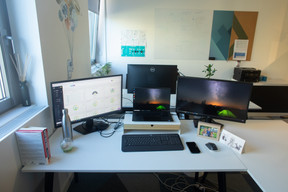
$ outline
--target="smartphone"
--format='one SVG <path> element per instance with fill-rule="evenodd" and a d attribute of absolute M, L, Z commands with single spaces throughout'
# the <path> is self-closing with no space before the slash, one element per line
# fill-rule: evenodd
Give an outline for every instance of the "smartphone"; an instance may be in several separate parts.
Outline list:
<path fill-rule="evenodd" d="M 200 151 L 196 143 L 194 142 L 186 142 L 187 145 L 191 153 L 200 153 Z"/>

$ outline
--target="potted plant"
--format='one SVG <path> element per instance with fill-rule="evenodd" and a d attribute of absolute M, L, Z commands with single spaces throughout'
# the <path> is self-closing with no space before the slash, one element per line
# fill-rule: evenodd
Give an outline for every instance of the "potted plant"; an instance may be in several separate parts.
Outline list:
<path fill-rule="evenodd" d="M 105 76 L 109 74 L 111 70 L 111 64 L 112 63 L 108 62 L 104 64 L 95 64 L 95 70 L 94 68 L 95 72 L 94 71 L 93 76 L 97 76 L 97 77 L 101 76 Z"/>
<path fill-rule="evenodd" d="M 205 70 L 201 71 L 206 74 L 205 77 L 210 78 L 213 76 L 214 76 L 214 75 L 217 70 L 214 68 L 213 70 L 212 66 L 213 68 L 213 64 L 208 64 L 210 65 L 205 65 L 206 69 L 205 67 Z"/>
<path fill-rule="evenodd" d="M 26 77 L 28 67 L 31 61 L 31 58 L 26 55 L 26 57 L 25 62 L 21 62 L 21 60 L 19 54 L 14 54 L 14 57 L 10 54 L 10 57 L 13 64 L 15 68 L 18 75 L 19 80 L 19 84 L 20 88 L 22 102 L 23 106 L 30 106 L 31 104 L 30 98 L 29 91 L 27 84 Z M 15 59 L 13 58 L 15 57 Z"/>

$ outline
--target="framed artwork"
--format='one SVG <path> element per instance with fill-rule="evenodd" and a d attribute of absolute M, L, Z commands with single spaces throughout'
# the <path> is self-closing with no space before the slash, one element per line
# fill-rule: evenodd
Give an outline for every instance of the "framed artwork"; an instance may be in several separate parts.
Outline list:
<path fill-rule="evenodd" d="M 203 122 L 199 121 L 198 124 L 198 128 L 197 135 L 202 137 L 206 137 L 206 138 L 214 140 L 218 140 L 220 135 L 221 129 L 221 125 L 217 124 Z"/>
<path fill-rule="evenodd" d="M 258 15 L 258 12 L 244 11 L 230 11 L 214 10 L 213 15 L 213 19 L 211 35 L 210 47 L 209 56 L 209 60 L 245 60 L 250 61 L 251 59 L 253 45 Z M 239 48 L 244 49 L 239 52 Z"/>

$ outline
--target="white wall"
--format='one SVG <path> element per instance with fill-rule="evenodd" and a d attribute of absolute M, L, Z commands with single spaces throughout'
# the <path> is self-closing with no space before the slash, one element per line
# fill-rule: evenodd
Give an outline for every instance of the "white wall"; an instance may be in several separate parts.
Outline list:
<path fill-rule="evenodd" d="M 180 10 L 207 10 L 252 11 L 258 11 L 258 17 L 254 43 L 251 61 L 242 62 L 240 66 L 247 67 L 253 67 L 262 70 L 262 75 L 267 75 L 271 79 L 288 79 L 286 74 L 288 65 L 286 65 L 287 51 L 287 0 L 279 0 L 275 1 L 265 0 L 243 0 L 239 1 L 233 0 L 217 0 L 219 1 L 204 0 L 200 1 L 196 0 L 147 0 L 143 1 L 127 0 L 107 0 L 107 29 L 108 61 L 112 62 L 112 73 L 126 73 L 128 63 L 177 64 L 180 71 L 186 75 L 204 77 L 202 71 L 205 65 L 212 63 L 218 70 L 214 77 L 219 78 L 230 79 L 233 75 L 233 69 L 236 65 L 236 61 L 208 61 L 208 53 L 206 59 L 199 60 L 173 59 L 157 59 L 155 53 L 155 9 Z M 121 32 L 127 30 L 142 30 L 146 33 L 147 45 L 145 58 L 121 57 Z M 203 47 L 203 44 L 197 44 L 196 47 Z"/>
<path fill-rule="evenodd" d="M 44 0 L 27 0 L 23 1 L 13 0 L 6 0 L 11 27 L 13 31 L 12 35 L 16 43 L 16 49 L 22 57 L 29 53 L 32 57 L 32 61 L 27 75 L 32 103 L 38 105 L 50 105 L 51 101 L 50 84 L 51 81 L 63 80 L 67 79 L 66 62 L 69 57 L 68 46 L 62 25 L 58 17 L 59 6 L 55 0 L 50 1 Z M 13 133 L 0 143 L 0 191 L 41 191 L 43 188 L 43 173 L 21 173 L 21 166 L 15 137 Z M 90 77 L 89 41 L 88 22 L 88 1 L 79 1 L 81 13 L 78 17 L 78 26 L 75 31 L 74 38 L 74 70 L 72 78 Z M 36 126 L 42 126 L 52 128 L 52 120 L 51 109 L 47 108 L 23 127 Z M 57 180 L 55 187 L 56 191 L 63 191 L 65 186 L 61 186 Z M 55 176 L 65 181 L 68 176 L 64 173 L 60 175 Z"/>
<path fill-rule="evenodd" d="M 41 0 L 37 0 L 36 3 L 40 37 L 44 68 L 45 78 L 48 94 L 48 100 L 50 100 L 50 82 L 54 81 L 63 80 L 67 80 L 67 67 L 66 65 L 67 61 L 70 57 L 69 52 L 68 41 L 67 41 L 64 28 L 58 17 L 58 11 L 60 7 L 55 0 L 49 1 Z M 88 17 L 88 0 L 85 1 L 78 1 L 80 5 L 80 15 L 78 15 L 78 25 L 74 32 L 74 52 L 73 59 L 74 71 L 71 78 L 78 78 L 89 77 L 91 73 L 90 65 L 89 42 Z"/>
<path fill-rule="evenodd" d="M 277 31 L 278 37 L 278 39 L 273 39 L 275 40 L 271 42 L 271 51 L 269 59 L 270 59 L 267 65 L 263 66 L 264 71 L 270 76 L 277 78 L 277 77 L 282 78 L 287 80 L 288 78 L 287 74 L 288 70 L 288 64 L 287 66 L 288 56 L 288 10 L 288 6 L 287 2 L 285 7 L 283 3 L 283 8 L 287 9 L 286 10 L 284 14 L 284 18 L 279 21 L 279 27 L 271 27 L 270 32 L 275 31 L 273 30 Z M 272 47 L 273 47 L 275 51 L 272 51 Z"/>
<path fill-rule="evenodd" d="M 24 191 L 40 191 L 43 187 L 42 182 L 43 184 L 43 173 L 21 173 L 21 166 L 16 139 L 14 134 L 11 134 L 0 143 L 0 163 L 1 161 L 0 168 L 0 191 L 6 192 L 11 191 L 17 192 Z M 50 123 L 48 118 L 50 114 L 49 109 L 45 109 L 42 113 L 38 115 L 25 125 L 23 127 L 36 126 L 44 126 Z"/>
<path fill-rule="evenodd" d="M 16 53 L 20 54 L 20 57 L 23 62 L 25 61 L 27 55 L 31 58 L 31 62 L 28 68 L 27 75 L 27 85 L 29 88 L 31 100 L 32 104 L 43 105 L 48 105 L 47 100 L 47 96 L 45 83 L 45 79 L 43 69 L 42 54 L 41 52 L 40 41 L 36 9 L 35 5 L 35 1 L 28 0 L 30 1 L 7 1 L 7 6 L 9 10 L 8 14 L 9 14 L 10 25 L 15 47 Z M 41 98 L 36 94 L 41 93 Z"/>

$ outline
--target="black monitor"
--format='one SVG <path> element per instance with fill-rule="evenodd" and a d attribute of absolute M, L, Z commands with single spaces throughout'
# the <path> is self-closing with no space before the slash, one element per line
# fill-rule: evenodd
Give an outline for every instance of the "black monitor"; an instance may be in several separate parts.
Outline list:
<path fill-rule="evenodd" d="M 127 92 L 129 93 L 133 93 L 134 88 L 170 88 L 171 92 L 171 94 L 175 94 L 176 92 L 176 88 L 178 73 L 177 65 L 167 65 L 135 64 L 128 64 L 127 67 L 127 75 L 126 84 Z"/>
<path fill-rule="evenodd" d="M 84 134 L 95 131 L 103 129 L 103 127 L 98 127 L 92 119 L 113 113 L 120 112 L 122 108 L 122 75 L 114 75 L 112 76 L 94 77 L 81 79 L 69 80 L 63 81 L 51 82 L 52 104 L 53 108 L 54 124 L 55 127 L 59 127 L 62 126 L 62 109 L 67 108 L 72 124 L 82 121 L 86 123 L 75 128 L 76 132 L 77 131 Z M 103 123 L 98 125 L 99 126 L 103 126 Z"/>
<path fill-rule="evenodd" d="M 251 83 L 233 81 L 223 80 L 210 79 L 206 78 L 188 77 L 179 77 L 178 79 L 176 99 L 176 111 L 179 113 L 189 114 L 203 118 L 207 122 L 213 122 L 213 118 L 233 121 L 245 123 L 246 122 L 249 103 L 253 84 Z"/>
<path fill-rule="evenodd" d="M 280 116 L 287 116 L 288 108 L 288 101 L 287 103 L 288 95 L 288 86 L 282 85 L 260 85 L 254 84 L 251 96 L 251 101 L 257 105 L 262 107 L 260 108 L 262 109 L 252 109 L 248 111 L 253 112 L 264 112 L 269 116 L 279 115 Z"/>

